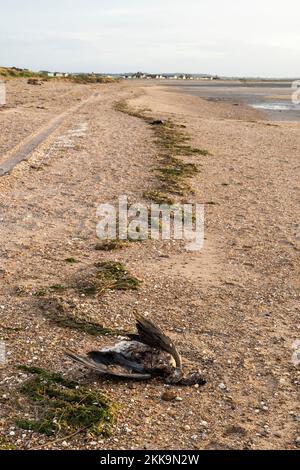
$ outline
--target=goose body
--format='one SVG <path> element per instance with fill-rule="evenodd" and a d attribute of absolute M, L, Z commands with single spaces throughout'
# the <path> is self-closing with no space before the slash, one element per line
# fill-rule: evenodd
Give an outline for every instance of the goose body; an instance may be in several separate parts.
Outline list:
<path fill-rule="evenodd" d="M 102 375 L 106 375 L 137 380 L 145 380 L 150 379 L 154 376 L 160 376 L 164 378 L 166 383 L 186 385 L 203 384 L 204 382 L 198 372 L 193 372 L 188 378 L 183 378 L 181 358 L 177 351 L 175 346 L 170 338 L 163 333 L 159 328 L 150 321 L 138 315 L 136 323 L 138 334 L 128 334 L 129 340 L 120 342 L 112 346 L 104 348 L 98 351 L 92 351 L 87 354 L 87 357 L 80 356 L 72 351 L 65 351 L 68 357 L 84 365 Z"/>
<path fill-rule="evenodd" d="M 115 364 L 138 373 L 162 374 L 170 375 L 176 367 L 175 359 L 168 353 L 162 350 L 156 349 L 146 344 L 134 340 L 132 341 L 122 341 L 114 346 L 105 348 L 100 351 L 93 351 L 88 353 L 88 357 L 96 363 L 104 364 L 110 366 Z"/>

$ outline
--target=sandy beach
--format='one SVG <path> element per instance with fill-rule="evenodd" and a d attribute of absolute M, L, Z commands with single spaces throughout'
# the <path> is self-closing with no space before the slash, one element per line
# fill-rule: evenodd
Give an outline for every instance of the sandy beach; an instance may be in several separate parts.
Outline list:
<path fill-rule="evenodd" d="M 159 85 L 132 81 L 101 85 L 81 85 L 52 80 L 39 87 L 29 86 L 25 80 L 12 80 L 7 83 L 7 106 L 0 110 L 0 164 L 58 115 L 70 110 L 57 128 L 8 174 L 0 178 L 1 223 L 0 230 L 0 338 L 6 345 L 7 363 L 0 368 L 0 442 L 23 449 L 296 449 L 300 438 L 299 371 L 292 363 L 293 343 L 300 338 L 299 313 L 299 279 L 300 121 L 273 121 L 262 112 L 245 105 L 210 101 Z M 205 203 L 205 243 L 202 251 L 187 253 L 182 243 L 155 241 L 128 244 L 121 250 L 106 252 L 96 251 L 96 210 L 100 203 L 114 203 L 120 195 L 127 195 L 131 202 L 140 202 L 157 182 L 156 168 L 158 151 L 152 129 L 144 120 L 119 112 L 114 105 L 124 99 L 131 108 L 145 111 L 159 120 L 171 119 L 190 136 L 192 146 L 208 150 L 209 154 L 183 157 L 184 161 L 198 165 L 200 172 L 190 181 L 195 194 L 188 196 L 188 202 Z M 178 346 L 187 369 L 199 368 L 208 383 L 199 387 L 169 387 L 158 379 L 140 383 L 103 379 L 67 359 L 63 353 L 68 348 L 82 353 L 114 343 L 114 338 L 105 335 L 94 337 L 84 332 L 54 324 L 53 317 L 61 311 L 118 330 L 134 330 L 134 312 L 145 315 L 160 325 Z M 29 404 L 20 389 L 29 377 L 18 365 L 43 367 L 105 393 L 118 407 L 117 418 L 109 437 L 95 437 L 87 431 L 68 437 L 50 437 L 18 428 L 16 421 L 30 412 Z M 120 261 L 143 283 L 137 291 L 108 291 L 101 298 L 82 296 L 71 286 L 86 278 L 95 264 L 103 261 Z M 165 401 L 162 397 L 168 387 L 175 395 L 174 401 Z M 52 291 L 49 286 L 65 286 Z"/>

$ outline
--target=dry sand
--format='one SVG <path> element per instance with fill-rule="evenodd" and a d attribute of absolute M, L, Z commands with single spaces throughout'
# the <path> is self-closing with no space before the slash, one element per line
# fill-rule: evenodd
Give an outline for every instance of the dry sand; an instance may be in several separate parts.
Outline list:
<path fill-rule="evenodd" d="M 234 108 L 228 104 L 208 102 L 196 97 L 174 93 L 162 88 L 127 84 L 88 86 L 49 83 L 41 87 L 24 86 L 22 80 L 8 83 L 9 108 L 0 111 L 0 154 L 6 153 L 60 112 L 98 91 L 99 95 L 65 120 L 61 126 L 32 154 L 29 160 L 18 165 L 12 173 L 0 179 L 1 218 L 0 310 L 0 336 L 7 346 L 8 362 L 0 371 L 0 435 L 19 448 L 80 449 L 295 449 L 300 430 L 299 386 L 300 374 L 291 361 L 293 341 L 300 339 L 299 312 L 299 178 L 300 122 L 273 123 L 264 121 L 262 114 L 243 106 Z M 54 326 L 49 319 L 50 299 L 29 295 L 36 289 L 55 284 L 69 285 L 76 279 L 83 278 L 96 261 L 117 260 L 126 263 L 132 273 L 144 281 L 138 292 L 109 292 L 100 300 L 72 295 L 72 301 L 81 315 L 109 327 L 134 328 L 133 312 L 137 311 L 158 322 L 175 341 L 188 366 L 195 365 L 201 369 L 207 380 L 207 385 L 200 388 L 176 388 L 177 401 L 168 404 L 160 398 L 166 387 L 159 379 L 148 383 L 121 383 L 100 379 L 64 358 L 63 350 L 68 347 L 82 352 L 112 343 L 107 337 L 93 338 L 83 333 Z M 143 121 L 115 111 L 112 103 L 125 97 L 133 107 L 148 107 L 157 118 L 169 118 L 186 125 L 194 146 L 208 149 L 213 156 L 189 158 L 201 166 L 201 173 L 192 181 L 195 192 L 193 202 L 206 202 L 206 237 L 204 250 L 187 254 L 180 243 L 155 242 L 135 243 L 121 251 L 106 253 L 95 251 L 96 207 L 102 202 L 112 202 L 124 193 L 133 201 L 141 200 L 143 192 L 154 185 L 157 150 L 151 130 Z M 21 413 L 23 401 L 19 389 L 27 377 L 16 368 L 20 364 L 30 364 L 52 369 L 102 390 L 120 405 L 118 419 L 110 439 L 100 439 L 84 434 L 56 442 L 49 438 L 17 429 L 14 423 Z M 72 256 L 80 262 L 71 266 L 63 260 Z M 16 294 L 19 287 L 26 288 L 21 296 Z"/>

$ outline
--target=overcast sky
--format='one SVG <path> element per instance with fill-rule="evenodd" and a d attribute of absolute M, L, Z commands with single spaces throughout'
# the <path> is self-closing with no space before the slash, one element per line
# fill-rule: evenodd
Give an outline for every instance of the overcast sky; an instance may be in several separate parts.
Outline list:
<path fill-rule="evenodd" d="M 105 0 L 0 0 L 0 66 L 16 66 L 42 70 L 112 72 L 123 72 L 128 71 L 214 73 L 231 76 L 245 76 L 300 77 L 300 0 Z"/>

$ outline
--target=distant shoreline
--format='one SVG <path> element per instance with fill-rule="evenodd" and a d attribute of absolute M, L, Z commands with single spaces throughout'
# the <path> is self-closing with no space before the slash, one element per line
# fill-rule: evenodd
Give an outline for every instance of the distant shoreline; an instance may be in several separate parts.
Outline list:
<path fill-rule="evenodd" d="M 242 104 L 261 111 L 265 113 L 267 118 L 278 121 L 300 121 L 300 105 L 293 104 L 292 99 L 293 90 L 292 87 L 292 82 L 255 82 L 251 83 L 222 81 L 201 83 L 166 83 L 165 81 L 159 84 L 175 92 L 187 93 L 191 95 L 200 97 L 209 101 L 222 102 L 226 102 L 238 106 Z"/>

